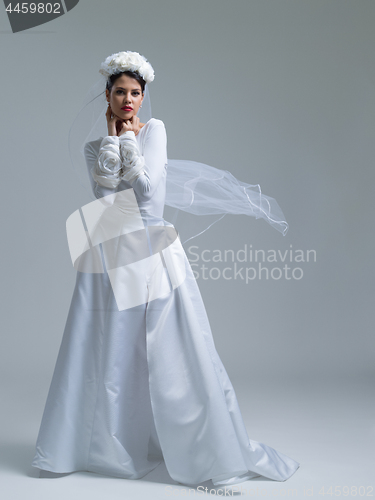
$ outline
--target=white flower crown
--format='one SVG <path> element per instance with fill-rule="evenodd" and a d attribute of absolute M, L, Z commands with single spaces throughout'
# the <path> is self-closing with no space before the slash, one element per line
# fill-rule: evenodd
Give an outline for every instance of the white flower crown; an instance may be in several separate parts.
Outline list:
<path fill-rule="evenodd" d="M 145 57 L 136 52 L 126 51 L 128 52 L 121 52 L 113 54 L 105 59 L 105 60 L 101 65 L 100 73 L 108 78 L 112 75 L 125 71 L 132 71 L 137 72 L 148 84 L 154 80 L 154 71 L 150 63 L 146 59 Z"/>

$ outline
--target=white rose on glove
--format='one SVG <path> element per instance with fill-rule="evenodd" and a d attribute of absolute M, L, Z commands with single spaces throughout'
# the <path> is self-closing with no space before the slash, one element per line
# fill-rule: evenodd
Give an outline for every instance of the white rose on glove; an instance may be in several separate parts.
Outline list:
<path fill-rule="evenodd" d="M 91 172 L 94 180 L 102 186 L 110 188 L 115 188 L 121 180 L 120 175 L 122 167 L 121 157 L 120 157 L 118 145 L 113 137 L 105 137 L 101 144 L 98 157 Z"/>
<path fill-rule="evenodd" d="M 132 166 L 128 168 L 123 168 L 121 178 L 126 181 L 130 183 L 131 183 L 137 179 L 140 175 L 144 175 L 144 158 L 142 157 L 138 157 Z"/>
<path fill-rule="evenodd" d="M 135 165 L 138 158 L 139 158 L 139 154 L 138 149 L 137 149 L 133 147 L 129 146 L 129 144 L 121 144 L 120 149 L 120 151 L 123 163 L 126 169 L 131 168 Z"/>
<path fill-rule="evenodd" d="M 117 153 L 118 152 L 110 151 L 112 150 L 108 150 L 99 155 L 98 162 L 98 166 L 101 172 L 108 174 L 118 174 L 121 169 L 122 165 L 121 163 L 121 159 Z"/>

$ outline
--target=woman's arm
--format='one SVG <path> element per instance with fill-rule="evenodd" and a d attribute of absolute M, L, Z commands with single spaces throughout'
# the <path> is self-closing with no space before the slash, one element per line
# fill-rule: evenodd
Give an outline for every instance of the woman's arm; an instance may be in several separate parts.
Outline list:
<path fill-rule="evenodd" d="M 86 143 L 84 149 L 84 154 L 88 169 L 93 180 L 92 185 L 93 191 L 96 198 L 100 198 L 117 191 L 117 187 L 121 180 L 120 176 L 122 167 L 119 146 L 119 137 L 115 136 L 105 136 L 100 145 L 99 152 L 93 147 L 93 143 Z"/>
<path fill-rule="evenodd" d="M 119 136 L 120 150 L 120 154 L 122 162 L 122 178 L 130 183 L 135 192 L 145 198 L 150 199 L 153 195 L 161 179 L 167 159 L 167 140 L 165 127 L 163 121 L 154 119 L 148 126 L 150 127 L 147 133 L 145 140 L 143 155 L 141 155 L 135 135 L 134 131 L 128 131 Z"/>

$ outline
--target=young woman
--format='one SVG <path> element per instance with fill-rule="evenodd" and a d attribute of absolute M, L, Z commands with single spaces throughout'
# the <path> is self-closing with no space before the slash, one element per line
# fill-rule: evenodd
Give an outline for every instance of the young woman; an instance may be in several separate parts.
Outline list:
<path fill-rule="evenodd" d="M 95 200 L 72 215 L 67 225 L 73 261 L 78 273 L 71 305 L 38 436 L 33 466 L 43 470 L 64 473 L 82 470 L 131 479 L 140 479 L 163 461 L 171 477 L 180 483 L 194 485 L 211 479 L 214 485 L 230 485 L 260 476 L 283 482 L 299 468 L 298 462 L 262 443 L 249 439 L 232 384 L 216 350 L 203 302 L 191 268 L 174 226 L 162 217 L 166 199 L 183 192 L 168 186 L 169 175 L 173 175 L 174 185 L 188 183 L 181 172 L 168 173 L 171 164 L 178 170 L 178 165 L 168 160 L 166 131 L 162 120 L 151 118 L 142 124 L 137 115 L 144 102 L 145 88 L 154 78 L 153 69 L 143 56 L 133 52 L 121 52 L 107 58 L 100 69 L 106 80 L 106 113 L 107 135 L 86 143 L 84 150 Z M 81 251 L 72 252 L 72 245 L 82 240 Z M 259 217 L 262 209 L 261 203 L 253 214 Z"/>

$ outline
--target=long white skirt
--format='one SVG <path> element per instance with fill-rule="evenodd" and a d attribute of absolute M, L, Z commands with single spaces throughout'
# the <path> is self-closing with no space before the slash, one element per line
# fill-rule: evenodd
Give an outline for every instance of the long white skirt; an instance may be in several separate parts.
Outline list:
<path fill-rule="evenodd" d="M 260 475 L 278 481 L 285 481 L 299 468 L 298 462 L 262 443 L 249 439 L 232 384 L 216 350 L 202 298 L 190 265 L 179 238 L 169 239 L 175 228 L 163 218 L 142 216 L 148 243 L 149 259 L 140 253 L 119 264 L 119 256 L 130 255 L 128 234 L 112 251 L 99 243 L 103 272 L 78 272 L 71 304 L 41 423 L 32 466 L 57 473 L 88 471 L 130 479 L 140 479 L 164 461 L 171 478 L 179 482 L 192 485 L 211 479 L 214 485 L 228 485 L 242 482 Z M 172 231 L 167 238 L 153 232 L 156 228 Z M 107 267 L 111 259 L 117 261 L 117 275 Z"/>

